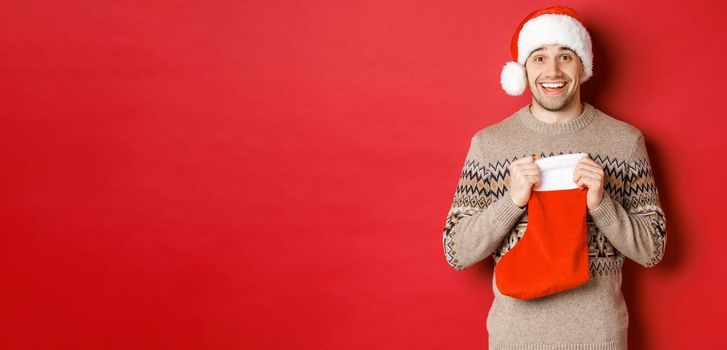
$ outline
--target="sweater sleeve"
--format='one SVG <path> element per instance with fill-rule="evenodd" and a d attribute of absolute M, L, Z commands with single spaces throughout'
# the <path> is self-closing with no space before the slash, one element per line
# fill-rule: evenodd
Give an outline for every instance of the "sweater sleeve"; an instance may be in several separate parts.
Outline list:
<path fill-rule="evenodd" d="M 480 153 L 475 139 L 473 138 L 462 169 L 456 189 L 453 202 L 446 218 L 443 236 L 443 244 L 445 257 L 450 266 L 456 270 L 461 271 L 492 254 L 526 209 L 518 207 L 512 200 L 508 189 L 503 192 L 497 189 L 502 182 L 493 180 L 484 160 Z M 497 192 L 502 192 L 500 196 L 496 196 Z"/>
<path fill-rule="evenodd" d="M 614 200 L 606 192 L 599 206 L 592 210 L 588 210 L 596 225 L 616 249 L 630 259 L 647 268 L 653 267 L 661 260 L 665 252 L 666 236 L 666 220 L 660 204 L 659 198 L 645 144 L 643 135 L 639 134 L 627 163 L 623 186 L 623 205 Z"/>

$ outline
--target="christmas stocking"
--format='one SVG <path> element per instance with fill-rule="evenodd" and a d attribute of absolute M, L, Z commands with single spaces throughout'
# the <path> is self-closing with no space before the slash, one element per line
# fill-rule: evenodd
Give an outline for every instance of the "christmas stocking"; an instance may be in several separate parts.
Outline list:
<path fill-rule="evenodd" d="M 500 259 L 495 268 L 496 284 L 501 293 L 519 299 L 534 299 L 583 285 L 590 279 L 586 220 L 587 210 L 586 201 L 587 187 L 581 190 L 573 180 L 573 172 L 578 161 L 587 154 L 578 153 L 549 157 L 536 160 L 541 174 L 540 182 L 534 187 L 528 202 L 528 222 L 525 234 L 515 246 Z"/>

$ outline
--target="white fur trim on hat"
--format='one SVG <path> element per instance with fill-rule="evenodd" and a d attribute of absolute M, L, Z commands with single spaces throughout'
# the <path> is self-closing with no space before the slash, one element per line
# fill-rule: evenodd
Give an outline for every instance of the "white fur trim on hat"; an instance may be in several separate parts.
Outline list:
<path fill-rule="evenodd" d="M 519 33 L 518 44 L 518 63 L 524 65 L 531 52 L 545 45 L 552 44 L 557 44 L 566 46 L 573 50 L 580 58 L 584 67 L 585 75 L 581 82 L 587 81 L 593 75 L 593 59 L 591 38 L 584 26 L 577 20 L 571 16 L 558 14 L 543 14 L 526 22 Z"/>
<path fill-rule="evenodd" d="M 511 61 L 506 63 L 502 69 L 500 82 L 502 87 L 508 95 L 515 96 L 521 95 L 524 91 L 527 84 L 527 80 L 526 76 L 525 67 L 520 63 Z"/>

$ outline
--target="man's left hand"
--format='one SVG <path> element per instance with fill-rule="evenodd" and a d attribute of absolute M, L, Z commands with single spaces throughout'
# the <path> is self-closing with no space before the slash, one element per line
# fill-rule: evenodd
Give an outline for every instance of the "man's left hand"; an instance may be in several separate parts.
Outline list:
<path fill-rule="evenodd" d="M 587 197 L 587 207 L 592 210 L 598 207 L 605 192 L 603 186 L 605 179 L 605 174 L 603 167 L 586 155 L 578 162 L 573 173 L 573 180 L 582 190 L 584 186 L 588 188 Z"/>

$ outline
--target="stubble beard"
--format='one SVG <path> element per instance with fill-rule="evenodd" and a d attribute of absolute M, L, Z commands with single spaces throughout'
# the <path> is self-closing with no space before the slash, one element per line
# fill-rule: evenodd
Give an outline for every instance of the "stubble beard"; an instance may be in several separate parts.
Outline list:
<path fill-rule="evenodd" d="M 537 93 L 533 94 L 534 99 L 540 106 L 546 110 L 554 112 L 562 110 L 569 106 L 575 94 L 574 91 L 566 92 L 562 92 L 567 95 L 562 99 L 552 100 L 548 100 L 542 99 L 542 93 L 536 83 Z M 569 84 L 573 83 L 569 80 Z"/>

